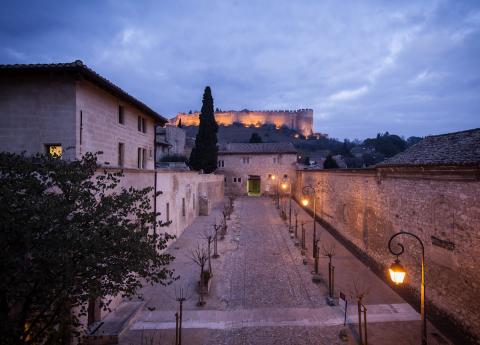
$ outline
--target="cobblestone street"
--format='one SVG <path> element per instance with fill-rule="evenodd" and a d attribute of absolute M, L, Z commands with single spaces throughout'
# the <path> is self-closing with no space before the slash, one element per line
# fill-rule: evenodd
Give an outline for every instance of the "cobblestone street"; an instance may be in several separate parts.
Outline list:
<path fill-rule="evenodd" d="M 311 238 L 312 219 L 293 202 L 294 210 L 298 210 L 299 223 L 306 220 L 307 255 L 303 256 L 288 230 L 288 224 L 280 218 L 279 212 L 270 198 L 236 198 L 234 212 L 229 222 L 226 238 L 218 242 L 219 259 L 212 259 L 212 285 L 204 307 L 197 307 L 198 296 L 196 289 L 200 268 L 191 260 L 191 253 L 198 243 L 206 245 L 205 232 L 221 219 L 221 205 L 214 209 L 209 217 L 198 217 L 169 250 L 176 258 L 173 267 L 180 276 L 179 280 L 167 287 L 159 286 L 145 287 L 140 295 L 145 303 L 142 311 L 131 321 L 129 330 L 123 334 L 120 340 L 121 344 L 174 344 L 175 332 L 175 314 L 178 310 L 178 304 L 175 300 L 175 291 L 182 287 L 186 289 L 189 297 L 184 305 L 182 344 L 330 344 L 358 344 L 358 322 L 356 300 L 352 298 L 354 280 L 370 291 L 364 301 L 368 310 L 368 343 L 376 345 L 389 344 L 419 344 L 419 315 L 394 292 L 323 229 L 318 226 L 322 244 L 335 244 L 336 287 L 334 293 L 344 292 L 349 299 L 347 328 L 343 326 L 343 310 L 338 306 L 328 306 L 326 302 L 327 290 L 327 260 L 322 257 L 320 263 L 320 271 L 323 281 L 317 284 L 312 282 Z M 431 327 L 428 333 L 435 333 L 428 344 L 450 344 Z M 343 328 L 348 332 L 348 341 L 341 341 L 338 335 Z"/>

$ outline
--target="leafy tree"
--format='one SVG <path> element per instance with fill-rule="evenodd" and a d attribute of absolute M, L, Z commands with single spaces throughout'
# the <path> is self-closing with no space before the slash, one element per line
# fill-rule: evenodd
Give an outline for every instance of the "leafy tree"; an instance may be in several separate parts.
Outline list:
<path fill-rule="evenodd" d="M 339 167 L 337 163 L 333 158 L 332 155 L 328 155 L 326 158 L 326 160 L 324 162 L 324 169 L 334 169 L 339 168 Z"/>
<path fill-rule="evenodd" d="M 258 133 L 254 132 L 251 136 L 249 140 L 249 143 L 261 143 L 263 142 L 262 138 Z"/>
<path fill-rule="evenodd" d="M 421 137 L 412 136 L 410 137 L 406 140 L 407 144 L 408 148 L 409 147 L 419 142 L 424 139 Z"/>
<path fill-rule="evenodd" d="M 208 85 L 205 89 L 203 97 L 203 103 L 200 115 L 200 122 L 195 142 L 195 146 L 192 150 L 189 163 L 191 168 L 194 170 L 202 170 L 206 173 L 211 173 L 215 171 L 217 167 L 217 157 L 218 153 L 217 140 L 218 125 L 215 120 L 214 111 L 213 100 L 210 87 Z"/>
<path fill-rule="evenodd" d="M 386 131 L 384 134 L 378 133 L 376 138 L 371 138 L 364 140 L 364 146 L 374 148 L 376 152 L 380 153 L 386 157 L 391 157 L 405 150 L 407 146 L 407 144 L 403 139 L 396 135 L 390 134 Z"/>
<path fill-rule="evenodd" d="M 159 228 L 166 224 L 158 222 L 149 202 L 153 192 L 151 187 L 143 189 L 119 188 L 122 172 L 98 172 L 96 154 L 87 154 L 79 161 L 67 161 L 40 155 L 30 157 L 8 153 L 0 153 L 0 245 L 0 332 L 3 344 L 54 344 L 67 342 L 70 336 L 78 334 L 80 323 L 78 318 L 87 316 L 88 303 L 100 299 L 100 306 L 107 310 L 111 295 L 133 296 L 144 282 L 167 284 L 175 277 L 167 265 L 174 259 L 171 255 L 162 253 L 172 236 L 159 233 Z"/>

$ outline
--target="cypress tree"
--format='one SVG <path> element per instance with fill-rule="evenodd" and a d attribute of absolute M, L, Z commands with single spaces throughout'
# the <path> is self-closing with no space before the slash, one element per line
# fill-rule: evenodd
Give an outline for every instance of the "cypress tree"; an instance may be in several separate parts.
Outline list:
<path fill-rule="evenodd" d="M 217 167 L 217 154 L 218 156 L 217 139 L 218 125 L 215 120 L 214 111 L 213 100 L 210 87 L 208 85 L 204 91 L 199 127 L 195 142 L 195 146 L 192 150 L 189 162 L 190 168 L 197 171 L 203 169 L 204 173 L 211 173 L 215 171 Z"/>

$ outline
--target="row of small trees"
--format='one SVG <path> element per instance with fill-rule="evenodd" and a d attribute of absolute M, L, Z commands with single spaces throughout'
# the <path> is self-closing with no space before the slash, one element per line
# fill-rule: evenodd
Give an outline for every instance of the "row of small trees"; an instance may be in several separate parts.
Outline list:
<path fill-rule="evenodd" d="M 228 225 L 227 223 L 234 209 L 234 197 L 229 197 L 228 201 L 224 206 L 222 213 L 222 218 L 220 222 L 212 225 L 214 226 L 203 233 L 202 240 L 207 242 L 205 244 L 197 244 L 196 248 L 193 249 L 191 253 L 191 260 L 200 267 L 200 278 L 198 284 L 199 299 L 196 305 L 201 306 L 205 305 L 204 295 L 208 293 L 213 275 L 211 260 L 211 258 L 219 258 L 218 249 L 218 239 L 223 240 L 227 232 Z M 213 255 L 212 252 L 212 244 L 213 246 Z"/>

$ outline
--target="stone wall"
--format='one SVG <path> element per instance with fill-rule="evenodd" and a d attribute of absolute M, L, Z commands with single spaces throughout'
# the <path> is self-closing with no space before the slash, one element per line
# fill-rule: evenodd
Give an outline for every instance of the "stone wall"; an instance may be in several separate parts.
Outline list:
<path fill-rule="evenodd" d="M 225 191 L 226 194 L 242 195 L 247 195 L 247 182 L 250 175 L 260 176 L 260 186 L 262 194 L 270 194 L 275 193 L 278 179 L 273 180 L 268 176 L 275 175 L 281 179 L 285 174 L 290 181 L 295 177 L 296 165 L 296 154 L 223 154 L 219 153 L 218 158 L 219 163 L 218 172 L 224 175 Z M 248 163 L 244 159 L 248 158 Z"/>
<path fill-rule="evenodd" d="M 32 76 L 17 76 L 14 83 L 7 75 L 0 78 L 0 113 L 1 117 L 0 132 L 0 151 L 20 153 L 25 151 L 27 154 L 46 153 L 46 144 L 61 144 L 63 149 L 62 157 L 69 159 L 75 159 L 75 88 L 73 80 L 65 76 Z"/>
<path fill-rule="evenodd" d="M 153 119 L 127 103 L 121 101 L 102 89 L 88 82 L 77 82 L 76 103 L 76 145 L 78 157 L 87 152 L 93 152 L 102 151 L 103 153 L 99 158 L 99 163 L 107 162 L 109 166 L 118 167 L 118 143 L 124 143 L 124 168 L 137 168 L 138 148 L 146 149 L 147 154 L 146 169 L 154 169 L 154 150 L 153 146 L 155 139 Z M 138 130 L 138 116 L 142 116 L 146 122 L 146 134 Z M 124 109 L 124 124 L 120 124 L 118 118 L 118 108 L 120 104 Z M 83 139 L 80 143 L 80 131 Z"/>
<path fill-rule="evenodd" d="M 383 272 L 386 280 L 386 269 L 395 259 L 389 252 L 387 246 L 390 236 L 401 230 L 412 232 L 421 238 L 425 246 L 427 295 L 429 316 L 437 321 L 445 331 L 454 333 L 457 340 L 468 333 L 480 340 L 480 301 L 477 294 L 480 289 L 480 275 L 477 262 L 480 255 L 480 168 L 441 167 L 435 168 L 384 168 L 350 171 L 346 170 L 298 171 L 295 196 L 301 198 L 301 186 L 314 185 L 318 187 L 317 214 L 331 230 L 350 244 L 351 248 Z M 405 252 L 400 259 L 407 271 L 407 288 L 403 292 L 414 300 L 418 295 L 420 283 L 420 245 L 408 237 L 401 240 L 405 245 Z M 475 343 L 468 335 L 462 343 Z"/>
<path fill-rule="evenodd" d="M 300 109 L 298 110 L 260 111 L 250 111 L 246 110 L 240 111 L 235 111 L 215 112 L 215 118 L 218 124 L 228 126 L 236 122 L 248 126 L 260 126 L 266 124 L 270 124 L 274 125 L 278 128 L 285 126 L 300 131 L 303 135 L 308 135 L 312 134 L 313 126 L 313 109 Z M 183 126 L 199 126 L 199 113 L 196 112 L 191 114 L 179 113 L 170 123 L 177 125 L 180 120 Z"/>
<path fill-rule="evenodd" d="M 159 170 L 124 169 L 124 175 L 121 179 L 118 188 L 127 188 L 131 187 L 139 189 L 154 186 L 156 173 L 157 190 L 163 193 L 157 197 L 156 204 L 154 202 L 152 193 L 151 204 L 153 208 L 155 204 L 156 211 L 161 213 L 158 220 L 165 222 L 167 221 L 167 203 L 169 210 L 169 220 L 172 222 L 167 226 L 157 228 L 158 232 L 162 233 L 166 232 L 173 235 L 180 236 L 183 232 L 194 220 L 199 215 L 198 210 L 198 202 L 199 196 L 206 196 L 210 201 L 213 206 L 223 201 L 224 194 L 223 187 L 223 175 L 201 174 L 194 172 Z M 110 307 L 113 311 L 123 300 L 121 296 L 112 297 L 112 302 Z M 100 312 L 102 320 L 110 312 L 103 310 Z M 185 215 L 182 208 L 183 199 L 185 200 Z M 172 241 L 167 245 L 170 246 L 176 241 Z M 116 171 L 116 169 L 111 169 L 111 171 Z"/>

